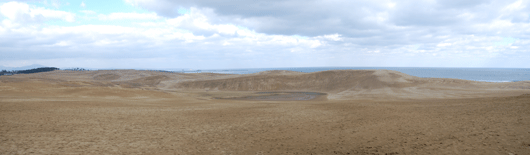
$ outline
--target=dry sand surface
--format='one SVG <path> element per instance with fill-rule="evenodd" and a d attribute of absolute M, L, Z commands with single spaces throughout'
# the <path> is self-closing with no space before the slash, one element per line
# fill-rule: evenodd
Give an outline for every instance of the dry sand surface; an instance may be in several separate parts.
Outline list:
<path fill-rule="evenodd" d="M 0 76 L 0 154 L 246 154 L 458 154 L 490 154 L 519 155 L 530 154 L 530 82 L 491 83 L 452 79 L 420 78 L 393 71 L 350 70 L 303 73 L 287 71 L 270 71 L 245 75 L 210 74 L 206 73 L 188 74 L 128 70 L 112 70 L 108 71 L 56 71 L 43 73 L 7 76 Z"/>

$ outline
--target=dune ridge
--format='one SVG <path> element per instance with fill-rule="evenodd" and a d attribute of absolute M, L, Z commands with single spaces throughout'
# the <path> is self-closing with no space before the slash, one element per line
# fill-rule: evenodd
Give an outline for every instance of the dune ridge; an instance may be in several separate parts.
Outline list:
<path fill-rule="evenodd" d="M 400 72 L 387 70 L 334 70 L 330 71 L 325 71 L 309 73 L 276 74 L 279 72 L 267 72 L 231 78 L 205 80 L 185 81 L 174 84 L 174 88 L 184 90 L 203 90 L 226 91 L 308 91 L 329 93 L 329 99 L 343 99 L 347 100 L 356 99 L 395 99 L 399 98 L 403 99 L 426 98 L 468 98 L 492 95 L 495 96 L 505 96 L 504 91 L 530 89 L 530 82 L 517 82 L 499 83 L 481 82 L 457 79 L 435 78 L 421 78 L 405 74 Z"/>
<path fill-rule="evenodd" d="M 467 98 L 487 96 L 505 96 L 516 91 L 530 90 L 530 81 L 526 81 L 499 83 L 483 82 L 456 79 L 436 78 L 421 78 L 390 70 L 336 70 L 307 73 L 277 70 L 241 75 L 206 73 L 173 73 L 150 71 L 126 70 L 103 70 L 99 71 L 59 71 L 2 77 L 0 81 L 25 81 L 30 80 L 54 82 L 72 86 L 96 86 L 115 87 L 147 89 L 163 91 L 286 91 L 299 91 L 320 92 L 329 94 L 328 99 L 346 100 L 359 99 L 408 99 L 431 98 Z"/>

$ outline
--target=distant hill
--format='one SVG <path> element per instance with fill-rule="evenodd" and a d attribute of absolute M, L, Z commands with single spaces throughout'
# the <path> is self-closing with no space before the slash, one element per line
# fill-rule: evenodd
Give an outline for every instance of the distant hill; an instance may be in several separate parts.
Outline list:
<path fill-rule="evenodd" d="M 45 66 L 37 64 L 31 64 L 33 65 L 18 67 L 12 67 L 0 66 L 0 70 L 6 70 L 10 71 L 15 70 L 25 70 L 38 68 L 42 67 L 46 67 Z"/>

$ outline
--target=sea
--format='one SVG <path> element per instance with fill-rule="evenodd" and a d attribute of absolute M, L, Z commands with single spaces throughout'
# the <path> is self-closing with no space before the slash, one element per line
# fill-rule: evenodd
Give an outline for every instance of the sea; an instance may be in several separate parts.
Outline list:
<path fill-rule="evenodd" d="M 331 70 L 392 70 L 397 71 L 414 76 L 425 78 L 449 78 L 489 82 L 507 82 L 526 81 L 530 81 L 530 68 L 440 68 L 406 67 L 298 67 L 294 68 L 259 68 L 237 69 L 219 69 L 178 71 L 176 72 L 193 73 L 211 73 L 234 74 L 250 74 L 263 71 L 276 70 L 285 70 L 302 72 L 306 73 Z"/>

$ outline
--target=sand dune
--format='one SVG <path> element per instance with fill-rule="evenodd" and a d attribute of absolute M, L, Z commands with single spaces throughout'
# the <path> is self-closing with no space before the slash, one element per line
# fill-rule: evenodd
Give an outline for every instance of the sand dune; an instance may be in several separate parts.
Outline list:
<path fill-rule="evenodd" d="M 432 78 L 421 78 L 390 70 L 340 70 L 305 73 L 290 71 L 268 71 L 252 74 L 237 75 L 205 73 L 196 73 L 190 74 L 129 70 L 104 70 L 102 71 L 85 71 L 81 72 L 71 71 L 60 71 L 3 77 L 0 80 L 5 81 L 45 81 L 73 86 L 98 86 L 128 88 L 135 88 L 164 91 L 240 91 L 244 92 L 273 91 L 297 91 L 320 92 L 329 94 L 327 99 L 340 100 L 363 100 L 367 99 L 378 100 L 413 99 L 442 98 L 466 98 L 521 95 L 530 90 L 530 81 L 499 83 L 481 82 L 456 79 Z"/>
<path fill-rule="evenodd" d="M 129 70 L 108 70 L 104 71 L 58 71 L 0 77 L 0 154 L 516 154 L 521 155 L 530 153 L 530 121 L 530 81 L 493 83 L 441 78 L 419 78 L 394 71 L 380 70 L 347 70 L 306 73 L 286 71 L 271 71 L 242 75 L 201 73 L 187 74 Z"/>
<path fill-rule="evenodd" d="M 401 73 L 396 71 L 382 70 L 373 71 L 371 70 L 337 70 L 309 73 L 301 73 L 279 74 L 272 72 L 258 73 L 258 74 L 225 79 L 218 79 L 194 81 L 186 81 L 175 84 L 175 88 L 189 90 L 209 90 L 232 91 L 309 91 L 330 93 L 332 99 L 386 99 L 405 98 L 409 99 L 416 98 L 463 98 L 489 96 L 505 96 L 504 92 L 519 88 L 523 90 L 530 88 L 530 82 L 504 83 L 499 83 L 479 82 L 466 80 L 435 78 L 420 78 Z"/>

